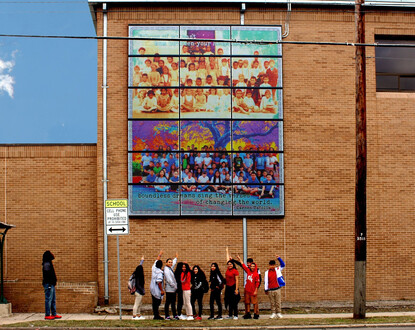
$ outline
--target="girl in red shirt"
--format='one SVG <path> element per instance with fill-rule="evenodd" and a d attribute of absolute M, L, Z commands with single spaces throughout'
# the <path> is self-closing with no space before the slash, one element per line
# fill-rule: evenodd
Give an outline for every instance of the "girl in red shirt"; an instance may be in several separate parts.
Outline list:
<path fill-rule="evenodd" d="M 229 314 L 228 319 L 238 319 L 238 310 L 237 306 L 240 299 L 239 290 L 239 273 L 235 266 L 233 260 L 229 260 L 227 263 L 227 269 L 225 275 L 226 282 L 225 295 L 225 306 L 229 306 L 228 311 L 229 309 Z"/>
<path fill-rule="evenodd" d="M 190 320 L 194 320 L 192 313 L 191 298 L 191 271 L 189 266 L 187 263 L 183 263 L 181 277 L 181 282 L 183 294 L 183 301 L 186 312 L 187 317 L 183 317 L 182 319 Z"/>

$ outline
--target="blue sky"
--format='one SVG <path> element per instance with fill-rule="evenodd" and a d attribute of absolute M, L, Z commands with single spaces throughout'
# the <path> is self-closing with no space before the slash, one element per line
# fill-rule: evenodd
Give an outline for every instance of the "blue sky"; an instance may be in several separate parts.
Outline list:
<path fill-rule="evenodd" d="M 0 144 L 19 143 L 95 143 L 97 139 L 97 40 L 60 39 L 16 38 L 0 37 Z M 51 1 L 46 3 L 42 1 L 16 1 L 0 0 L 0 34 L 96 36 L 87 1 Z"/>

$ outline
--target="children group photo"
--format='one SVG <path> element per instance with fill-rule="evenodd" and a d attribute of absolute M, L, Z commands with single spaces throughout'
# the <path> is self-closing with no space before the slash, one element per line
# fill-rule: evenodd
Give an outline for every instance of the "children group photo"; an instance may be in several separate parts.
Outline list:
<path fill-rule="evenodd" d="M 133 46 L 130 50 L 130 69 L 129 82 L 131 103 L 130 114 L 133 118 L 154 118 L 154 112 L 160 118 L 177 118 L 179 111 L 182 118 L 203 118 L 207 112 L 212 112 L 214 117 L 230 119 L 232 111 L 235 118 L 282 118 L 282 58 L 278 56 L 279 48 L 257 45 L 237 44 L 232 48 L 230 43 L 210 41 L 150 41 L 132 42 Z M 188 38 L 229 38 L 229 28 L 217 29 L 200 29 L 190 27 L 182 29 L 181 34 Z M 158 30 L 147 30 L 143 28 L 138 35 L 156 36 L 165 35 L 167 39 L 176 35 L 174 31 Z M 238 31 L 243 39 L 249 31 Z M 269 31 L 256 32 L 265 37 Z"/>

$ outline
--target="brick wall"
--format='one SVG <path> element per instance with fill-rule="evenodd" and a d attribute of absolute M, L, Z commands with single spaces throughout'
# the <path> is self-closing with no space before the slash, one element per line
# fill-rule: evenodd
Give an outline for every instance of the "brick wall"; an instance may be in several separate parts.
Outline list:
<path fill-rule="evenodd" d="M 253 257 L 264 273 L 268 260 L 278 252 L 288 264 L 284 272 L 287 286 L 282 292 L 285 302 L 353 301 L 355 141 L 354 47 L 303 45 L 283 45 L 285 215 L 284 219 L 262 218 L 248 218 L 248 255 Z M 18 311 L 42 311 L 43 307 L 40 260 L 44 250 L 51 249 L 57 257 L 55 265 L 60 283 L 58 287 L 58 303 L 60 310 L 76 312 L 92 310 L 98 298 L 100 304 L 104 299 L 103 246 L 102 138 L 102 42 L 98 41 L 98 146 L 0 146 L 0 218 L 18 226 L 10 231 L 6 244 L 6 296 Z M 414 203 L 415 158 L 413 153 L 415 137 L 415 97 L 411 94 L 376 93 L 374 48 L 367 48 L 367 104 L 368 152 L 367 223 L 368 231 L 367 300 L 415 299 L 415 292 L 411 275 L 415 270 L 413 251 L 415 242 Z M 126 281 L 143 254 L 146 259 L 145 272 L 148 292 L 151 265 L 160 249 L 165 249 L 165 257 L 171 257 L 178 251 L 180 260 L 199 265 L 206 271 L 214 260 L 225 270 L 225 246 L 230 246 L 231 255 L 242 254 L 242 218 L 152 218 L 130 218 L 130 235 L 120 237 L 122 303 L 133 303 L 133 298 L 126 290 Z M 127 171 L 127 107 L 128 41 L 108 40 L 108 198 L 128 198 Z M 239 24 L 239 8 L 223 6 L 215 9 L 196 5 L 192 8 L 171 7 L 157 8 L 137 7 L 109 8 L 108 36 L 128 36 L 128 24 Z M 288 41 L 354 41 L 353 10 L 296 8 L 292 12 Z M 367 42 L 373 42 L 375 34 L 415 34 L 414 16 L 404 13 L 374 12 L 367 14 Z M 285 8 L 257 8 L 249 5 L 245 17 L 245 24 L 285 25 Z M 118 304 L 116 237 L 108 237 L 110 304 Z M 102 35 L 102 15 L 98 13 L 97 35 Z M 147 292 L 144 302 L 151 302 Z M 259 300 L 267 301 L 262 293 Z"/>
<path fill-rule="evenodd" d="M 268 260 L 277 252 L 288 262 L 285 274 L 287 286 L 283 293 L 284 301 L 349 301 L 353 300 L 354 237 L 355 127 L 354 47 L 304 45 L 283 45 L 284 109 L 285 217 L 281 219 L 248 219 L 248 255 L 254 257 L 264 271 Z M 410 183 L 414 180 L 413 131 L 415 102 L 413 98 L 398 100 L 376 93 L 374 50 L 368 49 L 368 80 L 368 231 L 367 296 L 369 300 L 398 299 L 415 299 L 415 289 L 409 285 L 410 275 L 415 269 L 415 261 L 409 252 L 414 243 L 413 201 L 414 187 Z M 120 238 L 122 279 L 124 283 L 143 254 L 150 259 L 145 267 L 147 281 L 150 281 L 150 267 L 159 249 L 163 248 L 169 257 L 178 251 L 181 259 L 208 269 L 210 262 L 216 261 L 225 269 L 225 245 L 230 245 L 232 254 L 242 254 L 242 219 L 206 219 L 132 218 L 130 222 L 131 235 Z M 127 198 L 127 100 L 128 42 L 109 40 L 108 45 L 108 156 L 109 198 Z M 202 6 L 187 8 L 170 6 L 152 7 L 110 7 L 108 17 L 108 36 L 128 36 L 128 24 L 240 24 L 239 7 L 220 6 L 215 9 Z M 354 19 L 352 7 L 342 10 L 331 8 L 296 8 L 292 11 L 288 41 L 354 41 Z M 414 16 L 404 13 L 374 12 L 367 15 L 367 41 L 373 41 L 376 29 L 396 28 L 393 33 L 404 34 L 413 31 Z M 254 7 L 249 3 L 245 16 L 245 25 L 284 25 L 286 16 L 285 7 Z M 117 302 L 115 238 L 109 238 L 110 280 L 110 301 Z M 98 150 L 101 146 L 102 93 L 98 89 Z M 404 268 L 392 274 L 386 266 L 387 262 L 397 257 Z M 102 227 L 102 185 L 98 181 L 98 223 Z M 98 87 L 102 83 L 101 58 L 102 42 L 98 44 Z M 100 267 L 99 288 L 100 301 L 103 295 L 102 269 Z M 102 17 L 99 12 L 97 35 L 102 35 Z M 102 159 L 98 153 L 98 170 L 101 171 Z M 99 254 L 102 250 L 102 238 L 98 237 Z M 123 301 L 132 303 L 132 298 L 125 294 Z M 402 156 L 405 161 L 406 171 L 401 168 Z"/>
<path fill-rule="evenodd" d="M 5 296 L 11 303 L 15 312 L 44 311 L 44 297 L 42 283 L 42 256 L 44 251 L 51 250 L 55 257 L 54 265 L 58 279 L 57 294 L 58 312 L 79 312 L 92 311 L 97 299 L 97 249 L 96 238 L 97 234 L 96 221 L 96 145 L 2 145 L 0 151 L 0 220 L 17 226 L 8 232 L 5 247 Z"/>

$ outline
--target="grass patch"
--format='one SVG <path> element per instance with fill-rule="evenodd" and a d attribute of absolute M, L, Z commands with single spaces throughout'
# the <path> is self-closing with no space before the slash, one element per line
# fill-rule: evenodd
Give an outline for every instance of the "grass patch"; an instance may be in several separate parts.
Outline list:
<path fill-rule="evenodd" d="M 170 327 L 178 328 L 187 327 L 241 327 L 264 327 L 268 326 L 273 327 L 285 326 L 330 325 L 346 325 L 369 324 L 406 323 L 415 323 L 415 317 L 403 316 L 397 317 L 372 317 L 360 320 L 344 318 L 322 319 L 289 319 L 285 318 L 281 319 L 273 319 L 245 320 L 241 319 L 237 320 L 207 321 L 209 320 L 197 321 L 158 321 L 154 320 L 134 321 L 130 319 L 120 320 L 69 321 L 63 320 L 26 322 L 7 325 L 1 327 L 42 327 L 65 328 L 115 328 L 113 327 L 126 328 L 143 327 L 145 328 L 154 327 L 158 328 L 163 327 L 169 328 Z"/>

